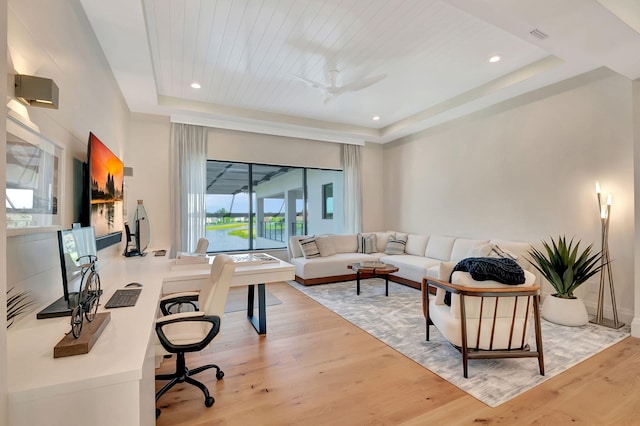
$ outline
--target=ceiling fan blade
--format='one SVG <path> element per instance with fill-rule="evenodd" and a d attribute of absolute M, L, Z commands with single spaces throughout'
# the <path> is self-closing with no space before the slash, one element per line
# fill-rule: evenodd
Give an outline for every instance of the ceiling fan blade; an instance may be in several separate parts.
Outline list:
<path fill-rule="evenodd" d="M 372 77 L 366 78 L 362 80 L 350 83 L 340 87 L 338 87 L 330 92 L 335 96 L 348 92 L 353 92 L 358 91 L 375 84 L 387 77 L 387 74 L 382 74 Z"/>
<path fill-rule="evenodd" d="M 325 89 L 326 87 L 324 84 L 310 80 L 304 77 L 291 73 L 290 74 L 290 75 L 296 78 L 310 86 L 310 87 L 320 89 Z"/>

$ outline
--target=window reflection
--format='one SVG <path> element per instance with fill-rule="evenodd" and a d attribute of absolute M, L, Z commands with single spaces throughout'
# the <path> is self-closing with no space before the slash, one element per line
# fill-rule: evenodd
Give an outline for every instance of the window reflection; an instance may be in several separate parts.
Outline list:
<path fill-rule="evenodd" d="M 18 228 L 59 224 L 58 215 L 59 183 L 59 161 L 61 148 L 43 138 L 31 130 L 24 127 L 9 117 L 7 124 L 6 165 L 6 194 L 5 201 L 7 221 L 7 228 Z"/>

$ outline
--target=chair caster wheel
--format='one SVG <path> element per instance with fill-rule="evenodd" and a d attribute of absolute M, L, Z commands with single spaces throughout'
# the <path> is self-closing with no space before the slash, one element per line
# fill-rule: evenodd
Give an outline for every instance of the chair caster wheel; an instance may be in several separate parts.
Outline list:
<path fill-rule="evenodd" d="M 157 408 L 156 409 L 155 415 L 156 419 L 160 416 L 161 412 L 161 410 Z"/>
<path fill-rule="evenodd" d="M 205 398 L 205 405 L 206 407 L 210 407 L 214 404 L 215 400 L 213 397 L 209 396 L 210 397 Z"/>
<path fill-rule="evenodd" d="M 223 371 L 218 371 L 216 374 L 216 376 L 217 380 L 221 380 L 224 376 L 225 375 Z"/>

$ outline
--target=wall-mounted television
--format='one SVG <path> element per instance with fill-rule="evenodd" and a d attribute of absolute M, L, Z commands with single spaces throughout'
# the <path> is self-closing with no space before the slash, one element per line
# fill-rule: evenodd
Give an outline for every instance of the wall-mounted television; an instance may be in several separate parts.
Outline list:
<path fill-rule="evenodd" d="M 91 226 L 95 229 L 97 250 L 119 243 L 122 239 L 124 203 L 124 164 L 95 134 L 89 133 L 87 166 L 85 170 L 82 216 L 81 222 L 83 226 Z"/>

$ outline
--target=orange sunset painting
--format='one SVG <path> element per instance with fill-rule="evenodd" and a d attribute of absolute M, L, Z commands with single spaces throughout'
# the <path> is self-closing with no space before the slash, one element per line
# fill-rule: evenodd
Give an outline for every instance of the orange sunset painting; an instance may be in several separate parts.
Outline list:
<path fill-rule="evenodd" d="M 123 162 L 110 151 L 92 132 L 90 138 L 90 153 L 89 157 L 91 186 L 91 224 L 95 229 L 97 237 L 121 231 L 123 222 L 123 190 L 124 168 Z"/>

